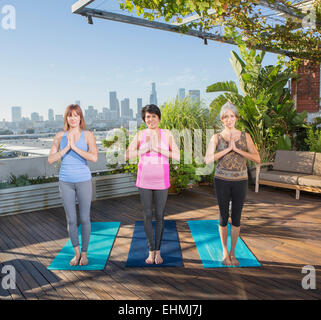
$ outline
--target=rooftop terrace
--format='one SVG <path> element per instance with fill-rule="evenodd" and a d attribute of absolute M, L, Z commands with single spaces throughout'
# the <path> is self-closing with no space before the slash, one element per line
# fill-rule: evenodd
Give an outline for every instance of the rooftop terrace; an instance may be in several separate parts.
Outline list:
<path fill-rule="evenodd" d="M 141 205 L 137 195 L 114 199 L 96 201 L 92 203 L 92 221 L 121 221 L 121 225 L 104 271 L 48 271 L 47 267 L 65 244 L 68 238 L 64 208 L 58 208 L 10 216 L 0 217 L 0 271 L 4 265 L 13 265 L 16 269 L 17 288 L 13 290 L 0 290 L 0 297 L 6 299 L 200 299 L 321 299 L 321 293 L 321 252 L 321 229 L 320 196 L 303 193 L 299 201 L 294 200 L 292 192 L 262 186 L 259 193 L 249 190 L 242 218 L 241 237 L 263 266 L 258 268 L 228 268 L 204 269 L 187 223 L 188 220 L 211 219 L 218 219 L 218 206 L 211 187 L 201 186 L 177 196 L 169 196 L 166 213 L 166 219 L 176 220 L 184 267 L 174 268 L 125 268 L 135 221 L 142 220 Z M 306 265 L 313 265 L 316 270 L 316 290 L 303 290 L 301 283 L 303 276 L 302 267 Z"/>

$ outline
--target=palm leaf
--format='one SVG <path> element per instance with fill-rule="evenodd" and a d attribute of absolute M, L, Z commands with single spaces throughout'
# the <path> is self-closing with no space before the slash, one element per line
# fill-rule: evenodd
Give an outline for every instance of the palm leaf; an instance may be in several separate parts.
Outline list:
<path fill-rule="evenodd" d="M 237 86 L 234 81 L 228 81 L 224 82 L 218 82 L 211 85 L 207 87 L 206 92 L 230 92 L 238 94 L 238 90 Z"/>

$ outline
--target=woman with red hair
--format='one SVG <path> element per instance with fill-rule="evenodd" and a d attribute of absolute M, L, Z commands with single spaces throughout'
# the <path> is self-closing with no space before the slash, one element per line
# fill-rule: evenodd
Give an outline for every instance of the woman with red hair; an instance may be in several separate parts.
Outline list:
<path fill-rule="evenodd" d="M 66 215 L 68 227 L 69 236 L 75 251 L 75 256 L 71 259 L 70 264 L 72 266 L 88 264 L 87 252 L 91 229 L 90 216 L 90 209 L 92 197 L 92 188 L 91 173 L 86 160 L 97 162 L 98 154 L 95 137 L 90 131 L 85 130 L 86 127 L 82 111 L 79 105 L 72 104 L 67 107 L 64 116 L 64 131 L 57 133 L 50 151 L 48 159 L 48 163 L 50 164 L 61 159 L 61 166 L 59 174 L 59 188 Z M 77 224 L 76 197 L 79 204 L 80 220 L 82 228 L 82 247 L 80 253 Z"/>

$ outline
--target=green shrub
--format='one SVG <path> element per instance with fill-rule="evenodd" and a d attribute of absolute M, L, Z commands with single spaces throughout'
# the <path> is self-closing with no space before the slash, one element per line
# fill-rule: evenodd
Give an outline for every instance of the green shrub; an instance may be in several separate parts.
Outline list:
<path fill-rule="evenodd" d="M 309 128 L 307 132 L 307 137 L 305 140 L 306 143 L 309 147 L 309 151 L 316 152 L 321 152 L 321 130 L 315 130 L 315 131 L 311 128 Z"/>

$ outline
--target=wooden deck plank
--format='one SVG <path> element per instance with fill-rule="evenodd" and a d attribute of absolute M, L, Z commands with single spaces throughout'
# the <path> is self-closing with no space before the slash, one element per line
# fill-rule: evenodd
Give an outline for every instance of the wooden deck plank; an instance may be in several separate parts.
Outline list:
<path fill-rule="evenodd" d="M 65 287 L 60 284 L 60 278 L 56 276 L 54 272 L 50 270 L 47 270 L 47 266 L 50 264 L 52 256 L 50 255 L 51 239 L 47 237 L 47 232 L 43 228 L 38 225 L 40 218 L 35 215 L 30 214 L 28 217 L 28 224 L 22 224 L 21 228 L 25 233 L 29 233 L 29 240 L 32 245 L 29 245 L 29 249 L 32 254 L 36 257 L 38 256 L 39 263 L 41 264 L 41 270 L 44 276 L 52 287 L 52 295 L 55 295 L 55 291 L 57 291 L 57 298 L 64 299 L 75 299 L 74 290 L 69 290 L 68 291 L 69 287 Z M 80 298 L 84 298 L 87 297 L 83 294 L 77 297 Z M 34 221 L 33 217 L 37 217 L 36 221 Z"/>
<path fill-rule="evenodd" d="M 91 273 L 85 274 L 80 271 L 67 271 L 55 270 L 55 274 L 59 276 L 62 274 L 67 278 L 73 283 L 73 290 L 74 294 L 77 287 L 79 296 L 84 296 L 88 299 L 100 300 L 102 298 L 96 293 L 96 288 L 91 285 L 89 285 L 91 282 L 89 275 Z M 67 242 L 66 233 L 64 230 L 66 228 L 61 228 L 61 226 L 54 228 L 52 227 L 47 229 L 45 224 L 43 223 L 44 228 L 46 228 L 46 233 L 49 236 L 52 243 L 56 243 L 58 239 L 63 239 L 59 243 L 58 249 L 55 245 L 56 253 L 52 256 L 51 260 L 53 260 L 63 246 Z M 44 217 L 40 216 L 39 218 L 40 222 Z M 106 293 L 103 298 L 103 300 L 107 298 Z"/>
<path fill-rule="evenodd" d="M 33 289 L 39 294 L 41 298 L 49 299 L 57 299 L 59 298 L 55 292 L 49 293 L 48 287 L 50 291 L 51 286 L 45 275 L 47 271 L 42 265 L 40 260 L 41 256 L 38 251 L 34 254 L 32 247 L 34 246 L 30 246 L 30 240 L 28 232 L 24 232 L 19 234 L 19 238 L 20 239 L 16 238 L 17 249 L 11 251 L 17 253 L 19 246 L 19 254 L 21 254 L 20 259 L 23 259 L 28 266 L 28 269 L 31 273 L 33 277 L 36 281 L 39 287 Z M 15 230 L 19 225 L 19 220 L 15 218 L 11 220 L 11 224 L 12 228 L 9 230 Z M 15 233 L 11 233 L 10 237 L 14 237 Z"/>
<path fill-rule="evenodd" d="M 33 299 L 38 299 L 38 297 L 34 292 L 33 288 L 36 284 L 35 280 L 32 277 L 28 271 L 27 271 L 25 263 L 21 260 L 21 256 L 10 252 L 11 249 L 16 247 L 14 241 L 9 238 L 4 229 L 0 223 L 0 233 L 3 241 L 2 243 L 3 247 L 1 249 L 1 255 L 2 261 L 6 264 L 11 265 L 15 268 L 16 274 L 16 287 L 18 287 L 20 292 L 23 294 L 24 298 Z"/>
<path fill-rule="evenodd" d="M 137 299 L 136 295 L 132 293 L 131 295 L 122 288 L 124 287 L 120 285 L 116 288 L 113 283 L 109 282 L 111 281 L 104 276 L 104 281 L 99 282 L 97 290 L 95 286 L 90 286 L 94 290 L 97 295 L 95 298 L 91 296 L 91 299 L 97 299 L 98 297 L 104 299 L 114 299 L 122 297 L 124 299 Z M 91 277 L 86 277 L 86 281 L 93 283 L 93 278 L 97 277 L 101 277 L 105 274 L 101 271 L 91 271 L 89 272 L 75 271 L 75 274 L 85 276 L 89 274 L 94 275 Z M 66 236 L 66 231 L 64 231 L 67 227 L 60 227 L 59 230 L 56 230 L 56 234 L 62 237 Z M 82 290 L 86 290 L 84 286 L 82 286 Z M 54 220 L 59 217 L 53 217 L 53 221 Z M 66 241 L 68 239 L 65 239 L 65 243 Z"/>
<path fill-rule="evenodd" d="M 292 194 L 284 190 L 275 192 L 272 188 L 262 186 L 258 194 L 254 193 L 250 187 L 242 215 L 241 237 L 262 264 L 262 268 L 236 268 L 204 269 L 187 223 L 188 220 L 211 219 L 218 219 L 218 207 L 212 187 L 202 187 L 186 191 L 180 196 L 168 196 L 165 219 L 176 220 L 184 266 L 179 268 L 125 268 L 135 222 L 143 219 L 139 197 L 135 195 L 118 199 L 109 199 L 92 202 L 91 221 L 121 221 L 121 225 L 105 269 L 101 271 L 48 271 L 47 267 L 68 239 L 65 217 L 63 207 L 12 216 L 0 217 L 0 268 L 8 261 L 13 261 L 17 271 L 17 290 L 6 292 L 6 299 L 146 299 L 320 299 L 321 278 L 317 276 L 317 290 L 304 290 L 301 285 L 301 281 L 304 276 L 301 272 L 303 266 L 309 264 L 315 266 L 317 275 L 321 273 L 320 244 L 321 219 L 320 210 L 320 197 L 302 193 L 300 201 L 296 203 Z"/>
<path fill-rule="evenodd" d="M 252 285 L 252 291 L 256 292 L 255 293 L 255 296 L 261 296 L 261 298 L 267 298 L 264 291 L 260 293 Z M 233 287 L 238 286 L 238 290 L 243 290 L 244 292 L 244 285 L 242 284 L 237 284 L 237 281 L 234 281 Z M 210 287 L 210 291 L 213 295 L 214 294 L 218 292 L 215 292 L 215 288 L 220 286 L 215 285 Z M 130 208 L 135 207 L 135 203 L 131 203 Z M 124 201 L 130 201 L 129 198 L 131 197 L 129 197 Z M 248 294 L 248 293 L 246 293 L 245 295 L 247 298 Z M 249 287 L 249 284 L 247 284 L 247 287 Z M 205 214 L 205 209 L 203 211 Z M 164 279 L 163 277 L 160 279 Z M 185 206 L 180 206 L 183 207 Z M 185 290 L 188 291 L 190 290 Z M 192 291 L 191 289 L 190 291 Z"/>
<path fill-rule="evenodd" d="M 25 219 L 28 223 L 26 224 L 29 226 L 30 230 L 34 236 L 34 241 L 47 244 L 42 246 L 43 250 L 46 250 L 46 254 L 50 257 L 55 257 L 50 250 L 53 246 L 51 234 L 53 227 L 46 228 L 46 224 L 42 222 L 42 215 L 41 211 L 36 213 L 33 213 L 26 215 Z M 67 272 L 63 271 L 59 272 L 53 271 L 49 271 L 51 272 L 59 277 L 61 277 L 64 283 L 64 286 L 68 291 L 67 295 L 61 296 L 62 299 L 68 299 L 71 293 L 73 299 L 88 299 L 87 295 L 82 292 L 73 282 L 80 280 L 71 272 Z M 48 257 L 46 264 L 43 266 L 47 267 L 50 259 Z M 38 216 L 36 220 L 32 219 L 32 215 Z M 60 244 L 65 243 L 63 238 Z M 51 284 L 55 287 L 54 283 Z"/>

